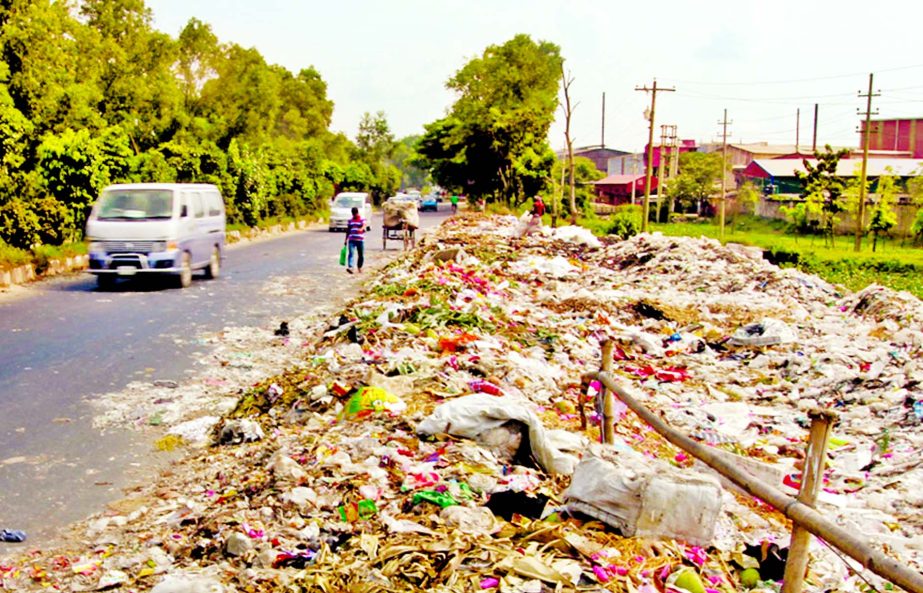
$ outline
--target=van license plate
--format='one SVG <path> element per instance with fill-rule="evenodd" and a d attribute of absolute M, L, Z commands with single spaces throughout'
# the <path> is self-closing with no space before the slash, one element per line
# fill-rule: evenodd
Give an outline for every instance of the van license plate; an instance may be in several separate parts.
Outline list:
<path fill-rule="evenodd" d="M 136 274 L 137 270 L 138 269 L 130 266 L 121 266 L 116 269 L 119 276 L 131 276 Z"/>

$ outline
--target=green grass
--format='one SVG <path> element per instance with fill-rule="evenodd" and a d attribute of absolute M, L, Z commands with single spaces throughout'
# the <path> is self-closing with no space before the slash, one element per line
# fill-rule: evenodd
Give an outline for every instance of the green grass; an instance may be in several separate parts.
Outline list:
<path fill-rule="evenodd" d="M 8 270 L 28 263 L 32 261 L 32 256 L 30 252 L 9 246 L 0 241 L 0 270 Z"/>
<path fill-rule="evenodd" d="M 770 253 L 769 259 L 783 266 L 792 266 L 817 275 L 831 283 L 840 284 L 851 290 L 860 290 L 873 283 L 884 285 L 896 290 L 905 290 L 923 299 L 923 249 L 913 247 L 908 239 L 887 239 L 879 241 L 876 251 L 872 253 L 870 236 L 863 239 L 861 252 L 854 252 L 854 237 L 850 235 L 837 235 L 832 246 L 826 245 L 823 236 L 798 236 L 786 233 L 786 224 L 782 221 L 762 219 L 754 217 L 738 217 L 729 221 L 725 230 L 725 241 L 757 246 Z M 719 239 L 719 226 L 710 220 L 652 225 L 651 230 L 674 236 L 702 236 Z"/>
<path fill-rule="evenodd" d="M 71 243 L 60 246 L 40 245 L 28 251 L 12 247 L 0 242 L 0 270 L 7 270 L 30 263 L 34 266 L 36 273 L 41 274 L 48 266 L 50 261 L 87 253 L 85 242 Z"/>

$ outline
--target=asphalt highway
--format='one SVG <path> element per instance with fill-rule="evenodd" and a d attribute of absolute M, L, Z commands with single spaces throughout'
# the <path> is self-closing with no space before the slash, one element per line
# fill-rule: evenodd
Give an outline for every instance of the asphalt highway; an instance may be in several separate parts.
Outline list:
<path fill-rule="evenodd" d="M 99 291 L 93 275 L 79 274 L 37 282 L 10 295 L 0 295 L 0 529 L 22 529 L 30 536 L 26 545 L 36 545 L 55 537 L 63 526 L 103 509 L 106 503 L 123 496 L 123 488 L 146 478 L 172 459 L 154 450 L 150 435 L 124 429 L 101 431 L 92 426 L 93 411 L 88 402 L 99 395 L 124 389 L 131 381 L 182 381 L 195 371 L 196 336 L 228 327 L 264 327 L 296 312 L 305 312 L 318 304 L 344 300 L 360 286 L 337 263 L 344 236 L 320 225 L 274 238 L 231 246 L 226 251 L 219 279 L 207 280 L 197 274 L 190 289 L 172 288 L 168 283 L 137 280 L 119 281 L 113 290 Z M 388 252 L 381 252 L 381 214 L 374 215 L 365 250 L 368 268 L 400 252 L 400 244 L 391 241 Z M 309 290 L 256 299 L 265 283 L 292 277 L 316 279 Z M 448 204 L 441 204 L 439 212 L 421 214 L 421 233 L 437 225 L 447 216 Z M 10 547 L 0 543 L 0 554 Z"/>

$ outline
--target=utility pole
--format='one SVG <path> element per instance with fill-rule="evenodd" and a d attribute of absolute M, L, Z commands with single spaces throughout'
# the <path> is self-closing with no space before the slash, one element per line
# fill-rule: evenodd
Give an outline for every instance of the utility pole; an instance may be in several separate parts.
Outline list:
<path fill-rule="evenodd" d="M 606 104 L 605 91 L 602 94 L 602 110 L 601 133 L 601 142 L 600 144 L 601 148 L 605 148 L 605 110 Z"/>
<path fill-rule="evenodd" d="M 724 241 L 725 229 L 726 201 L 726 183 L 727 161 L 727 125 L 734 122 L 728 122 L 727 115 L 727 109 L 725 108 L 723 113 L 724 115 L 723 120 L 718 122 L 722 127 L 722 160 L 721 183 L 721 195 L 719 220 L 720 230 L 719 236 L 721 241 Z"/>
<path fill-rule="evenodd" d="M 651 92 L 651 104 L 649 116 L 649 132 L 646 169 L 645 182 L 645 192 L 643 206 L 642 233 L 648 232 L 648 222 L 650 206 L 650 198 L 652 171 L 653 147 L 653 138 L 655 119 L 656 97 L 658 91 L 674 92 L 675 88 L 658 88 L 656 78 L 654 78 L 652 87 L 636 87 L 636 91 Z"/>
<path fill-rule="evenodd" d="M 797 108 L 796 113 L 796 137 L 795 142 L 796 154 L 800 152 L 800 108 Z"/>
<path fill-rule="evenodd" d="M 670 149 L 669 156 L 669 169 L 666 175 L 667 179 L 671 179 L 677 175 L 678 163 L 678 146 L 677 125 L 671 125 L 666 127 L 670 131 L 667 138 L 669 142 Z M 671 194 L 667 199 L 666 223 L 670 221 L 670 215 L 674 210 L 674 200 Z M 665 164 L 661 163 L 661 166 L 666 166 Z"/>
<path fill-rule="evenodd" d="M 671 165 L 669 177 L 675 177 L 678 173 L 678 168 L 679 154 L 680 156 L 678 134 L 676 124 L 672 128 L 672 132 Z"/>
<path fill-rule="evenodd" d="M 868 92 L 864 96 L 860 90 L 858 96 L 867 98 L 867 108 L 866 106 L 863 134 L 863 156 L 861 165 L 861 169 L 859 190 L 854 249 L 857 252 L 861 251 L 862 238 L 864 227 L 867 174 L 867 165 L 869 149 L 871 124 L 870 119 L 873 114 L 878 112 L 872 112 L 872 98 L 880 95 L 880 93 L 873 93 L 873 73 L 870 72 Z"/>
<path fill-rule="evenodd" d="M 816 152 L 817 140 L 818 118 L 819 105 L 815 102 L 814 109 L 813 136 L 812 145 L 812 152 Z"/>
<path fill-rule="evenodd" d="M 658 167 L 657 205 L 657 219 L 660 223 L 662 211 L 664 205 L 663 194 L 664 179 L 666 163 L 666 157 L 665 153 L 667 134 L 667 130 L 670 126 L 661 124 L 661 141 L 659 150 Z"/>

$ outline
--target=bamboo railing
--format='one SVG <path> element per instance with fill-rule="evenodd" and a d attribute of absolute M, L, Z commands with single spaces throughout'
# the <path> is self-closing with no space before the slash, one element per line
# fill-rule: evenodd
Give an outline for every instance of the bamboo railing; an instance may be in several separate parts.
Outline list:
<path fill-rule="evenodd" d="M 604 442 L 612 442 L 614 434 L 613 402 L 615 396 L 669 442 L 703 462 L 748 493 L 771 505 L 793 522 L 793 534 L 785 574 L 785 593 L 799 593 L 807 564 L 809 534 L 813 534 L 855 560 L 867 569 L 912 593 L 923 593 L 923 574 L 914 571 L 862 541 L 846 530 L 823 517 L 813 506 L 824 465 L 827 437 L 835 416 L 825 411 L 814 413 L 812 419 L 811 440 L 803 473 L 802 488 L 798 498 L 794 498 L 738 468 L 729 454 L 702 444 L 677 431 L 646 407 L 626 388 L 618 384 L 611 373 L 612 341 L 605 341 L 603 345 L 603 368 L 598 372 L 585 373 L 582 378 L 585 384 L 595 379 L 603 386 L 603 403 L 602 435 Z"/>

